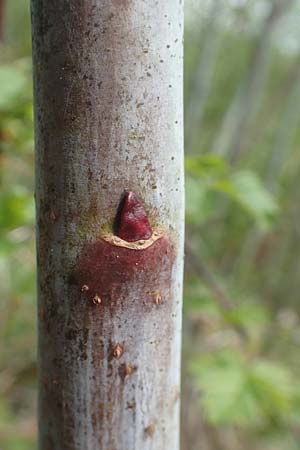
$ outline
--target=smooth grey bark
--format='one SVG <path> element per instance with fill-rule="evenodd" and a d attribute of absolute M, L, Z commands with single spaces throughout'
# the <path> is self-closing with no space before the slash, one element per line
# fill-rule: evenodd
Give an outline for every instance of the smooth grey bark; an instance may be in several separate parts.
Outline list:
<path fill-rule="evenodd" d="M 39 340 L 39 450 L 177 450 L 179 446 L 179 404 L 182 282 L 184 219 L 183 184 L 183 123 L 182 64 L 183 5 L 181 0 L 147 1 L 135 0 L 32 0 L 33 51 L 35 99 L 36 177 Z M 151 265 L 138 254 L 146 268 L 147 280 L 142 270 L 127 268 L 109 258 L 109 266 L 118 268 L 118 273 L 105 267 L 105 255 L 96 249 L 103 244 L 101 237 L 104 232 L 110 231 L 122 194 L 127 189 L 136 192 L 142 200 L 152 225 L 163 230 L 168 255 L 148 253 Z M 95 267 L 108 283 L 100 284 L 104 291 L 99 293 L 102 301 L 94 302 L 86 295 L 86 286 L 77 286 L 74 275 L 84 253 L 90 262 L 95 256 Z M 128 255 L 130 250 L 113 248 L 113 256 L 119 259 L 119 251 Z"/>

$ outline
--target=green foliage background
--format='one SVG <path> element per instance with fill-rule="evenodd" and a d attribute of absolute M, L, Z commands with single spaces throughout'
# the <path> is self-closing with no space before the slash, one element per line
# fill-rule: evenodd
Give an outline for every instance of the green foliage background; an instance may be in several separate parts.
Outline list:
<path fill-rule="evenodd" d="M 187 240 L 184 308 L 182 450 L 300 450 L 300 358 L 299 293 L 300 281 L 299 186 L 300 166 L 300 83 L 299 10 L 298 1 L 245 0 L 235 1 L 212 0 L 190 1 L 186 3 L 185 78 L 186 120 L 186 231 Z M 5 20 L 5 39 L 0 48 L 0 277 L 2 294 L 0 304 L 0 450 L 33 450 L 36 442 L 36 321 L 33 172 L 34 160 L 29 2 L 21 0 L 9 0 Z"/>

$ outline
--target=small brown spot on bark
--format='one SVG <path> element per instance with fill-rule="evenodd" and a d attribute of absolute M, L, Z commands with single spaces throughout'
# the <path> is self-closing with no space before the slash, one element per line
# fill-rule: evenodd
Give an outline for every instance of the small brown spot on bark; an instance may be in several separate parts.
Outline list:
<path fill-rule="evenodd" d="M 97 294 L 96 293 L 92 300 L 92 302 L 96 305 L 100 305 L 102 302 L 101 297 Z"/>
<path fill-rule="evenodd" d="M 136 407 L 136 402 L 134 401 L 130 402 L 127 402 L 127 409 L 135 409 Z"/>
<path fill-rule="evenodd" d="M 151 438 L 154 436 L 156 429 L 155 425 L 153 423 L 149 425 L 144 429 L 144 430 L 147 436 Z"/>
<path fill-rule="evenodd" d="M 162 299 L 161 295 L 159 294 L 161 293 L 157 293 L 154 295 L 154 299 L 153 300 L 156 305 L 159 305 L 161 303 Z"/>
<path fill-rule="evenodd" d="M 137 369 L 137 367 L 129 363 L 125 364 L 122 364 L 119 370 L 120 377 L 124 380 L 127 377 L 131 376 Z"/>
<path fill-rule="evenodd" d="M 148 295 L 152 297 L 152 300 L 155 305 L 159 305 L 162 301 L 162 297 L 161 294 L 157 291 L 153 291 L 155 292 L 148 292 Z"/>
<path fill-rule="evenodd" d="M 51 210 L 50 213 L 50 220 L 52 223 L 56 222 L 57 218 L 58 220 L 59 215 L 57 211 Z"/>
<path fill-rule="evenodd" d="M 124 353 L 124 349 L 122 345 L 118 343 L 114 346 L 112 354 L 114 358 L 119 359 L 120 359 L 120 358 L 123 354 Z"/>
<path fill-rule="evenodd" d="M 128 376 L 132 374 L 136 369 L 136 367 L 130 364 L 126 364 L 125 367 L 124 372 L 126 376 Z"/>

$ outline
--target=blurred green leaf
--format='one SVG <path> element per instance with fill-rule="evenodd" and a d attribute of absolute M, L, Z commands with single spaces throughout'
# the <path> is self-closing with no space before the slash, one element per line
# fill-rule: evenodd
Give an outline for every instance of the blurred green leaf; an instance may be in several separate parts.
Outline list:
<path fill-rule="evenodd" d="M 260 418 L 258 406 L 247 385 L 247 378 L 245 372 L 245 364 L 244 359 L 241 355 L 229 352 L 221 352 L 198 361 L 193 362 L 192 369 L 197 381 L 198 386 L 201 392 L 201 404 L 207 418 L 211 423 L 215 424 L 230 425 L 228 424 L 241 425 L 251 422 L 258 423 Z"/>
<path fill-rule="evenodd" d="M 279 211 L 279 207 L 273 196 L 265 188 L 258 177 L 254 172 L 246 171 L 239 171 L 232 175 L 231 179 L 232 187 L 231 195 L 238 203 L 264 227 L 267 227 L 277 215 Z"/>
<path fill-rule="evenodd" d="M 265 326 L 271 320 L 265 308 L 258 304 L 250 303 L 252 301 L 248 300 L 239 303 L 232 309 L 230 311 L 226 311 L 225 315 L 227 320 L 231 323 L 237 325 L 242 326 L 247 329 L 254 331 L 259 327 Z"/>
<path fill-rule="evenodd" d="M 246 359 L 239 351 L 222 350 L 195 361 L 190 365 L 201 393 L 201 404 L 208 420 L 212 423 L 218 425 L 263 426 L 271 425 L 275 421 L 288 420 L 288 416 L 295 414 L 294 399 L 296 393 L 300 386 L 298 382 L 288 368 L 261 359 L 252 361 Z M 300 410 L 297 416 L 300 420 Z"/>
<path fill-rule="evenodd" d="M 222 158 L 212 155 L 194 158 L 188 158 L 186 162 L 187 178 L 187 218 L 188 222 L 198 221 L 207 220 L 213 213 L 213 209 L 216 204 L 215 198 L 210 194 L 213 192 L 225 195 L 229 199 L 238 205 L 264 229 L 271 225 L 274 219 L 279 214 L 279 207 L 277 202 L 273 196 L 263 185 L 261 181 L 253 171 L 242 170 L 234 172 L 230 171 L 229 167 Z M 207 200 L 209 196 L 214 200 L 213 206 Z"/>
<path fill-rule="evenodd" d="M 185 157 L 185 167 L 187 172 L 192 175 L 205 178 L 214 177 L 224 175 L 229 172 L 229 167 L 227 163 L 226 163 L 224 159 L 212 154 L 207 155 L 202 155 L 195 157 Z"/>
<path fill-rule="evenodd" d="M 0 109 L 8 108 L 14 99 L 20 95 L 22 95 L 25 89 L 28 79 L 24 70 L 20 70 L 20 67 L 16 64 L 4 65 L 0 65 Z"/>
<path fill-rule="evenodd" d="M 191 313 L 192 312 L 203 313 L 208 314 L 214 316 L 219 316 L 220 312 L 218 307 L 212 296 L 210 290 L 206 286 L 202 284 L 198 278 L 194 278 L 187 283 L 185 287 L 184 296 L 184 303 L 183 301 L 184 310 Z"/>
<path fill-rule="evenodd" d="M 27 189 L 18 185 L 10 190 L 0 193 L 0 232 L 6 230 L 10 230 L 18 227 L 25 224 L 32 224 L 34 221 L 34 204 L 33 195 L 27 191 Z"/>
<path fill-rule="evenodd" d="M 215 215 L 216 207 L 216 196 L 214 192 L 207 187 L 207 186 L 201 179 L 197 180 L 187 175 L 186 180 L 186 219 L 188 223 L 200 224 Z"/>

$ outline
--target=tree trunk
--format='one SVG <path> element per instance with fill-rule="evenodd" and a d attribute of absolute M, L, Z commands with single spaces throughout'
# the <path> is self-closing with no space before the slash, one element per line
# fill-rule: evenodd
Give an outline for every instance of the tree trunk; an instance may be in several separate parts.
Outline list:
<path fill-rule="evenodd" d="M 162 2 L 135 0 L 32 0 L 33 42 L 35 99 L 37 237 L 39 308 L 39 450 L 178 450 L 182 275 L 183 255 L 183 211 L 182 16 L 182 1 L 166 0 Z"/>

